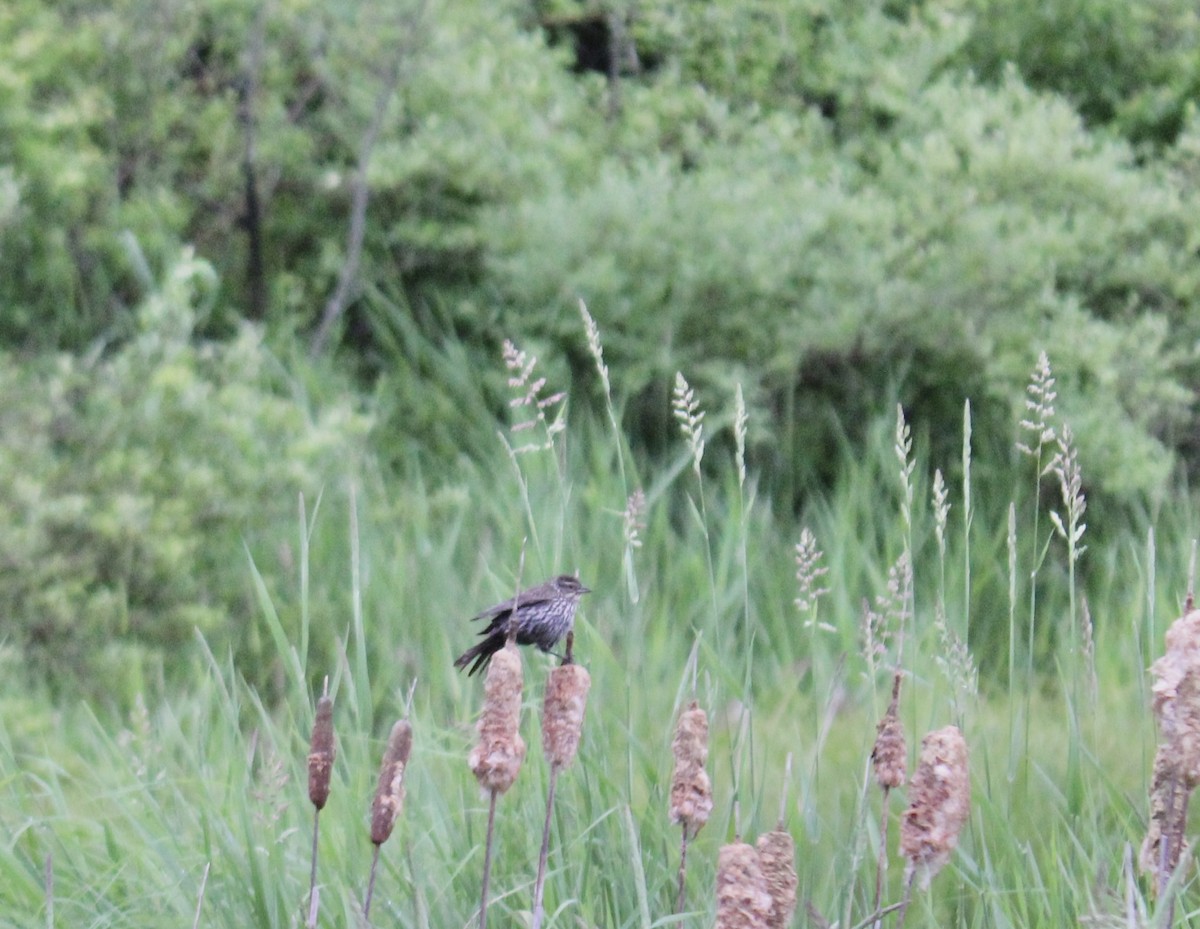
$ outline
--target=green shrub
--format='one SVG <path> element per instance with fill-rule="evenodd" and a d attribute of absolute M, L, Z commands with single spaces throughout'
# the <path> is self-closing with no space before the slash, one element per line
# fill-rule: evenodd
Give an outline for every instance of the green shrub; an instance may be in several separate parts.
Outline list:
<path fill-rule="evenodd" d="M 314 498 L 325 485 L 355 471 L 370 422 L 345 401 L 310 407 L 265 345 L 261 329 L 244 323 L 227 342 L 195 340 L 194 327 L 217 283 L 210 266 L 184 253 L 138 310 L 135 337 L 110 351 L 82 357 L 62 355 L 29 364 L 9 354 L 0 368 L 6 404 L 0 418 L 0 601 L 10 634 L 25 651 L 28 667 L 58 683 L 121 698 L 116 682 L 136 693 L 145 658 L 176 672 L 198 628 L 218 652 L 231 649 L 260 684 L 265 676 L 254 621 L 258 609 L 252 593 L 229 567 L 245 560 L 242 547 L 276 546 L 294 531 L 297 493 Z"/>
<path fill-rule="evenodd" d="M 464 5 L 433 10 L 424 4 L 350 7 L 332 0 L 290 0 L 265 7 L 241 0 L 43 4 L 36 0 L 19 0 L 0 15 L 0 223 L 0 344 L 78 349 L 96 336 L 126 336 L 125 321 L 140 292 L 139 273 L 120 244 L 123 231 L 131 232 L 152 263 L 166 262 L 182 243 L 191 243 L 219 272 L 221 296 L 210 333 L 234 326 L 239 315 L 264 314 L 283 328 L 311 328 L 344 263 L 348 221 L 359 154 L 392 68 L 399 68 L 399 81 L 385 108 L 366 177 L 370 196 L 362 279 L 398 281 L 415 294 L 476 281 L 484 248 L 475 221 L 480 205 L 509 201 L 539 183 L 543 172 L 571 171 L 594 156 L 578 126 L 583 94 L 537 34 L 525 31 L 504 7 Z M 267 308 L 256 307 L 252 299 L 246 180 L 250 124 Z"/>
<path fill-rule="evenodd" d="M 1192 269 L 1193 196 L 1178 178 L 1138 163 L 1127 146 L 1095 137 L 1062 99 L 1038 95 L 1012 76 L 1000 89 L 937 81 L 905 106 L 891 132 L 850 162 L 822 119 L 773 117 L 731 144 L 710 146 L 692 170 L 678 173 L 667 158 L 608 166 L 598 183 L 583 189 L 563 187 L 495 216 L 496 235 L 507 243 L 493 269 L 514 331 L 563 335 L 574 319 L 562 310 L 582 295 L 606 335 L 606 351 L 634 397 L 659 398 L 634 410 L 658 410 L 634 428 L 649 436 L 663 433 L 669 411 L 660 396 L 677 368 L 729 398 L 735 378 L 779 420 L 775 435 L 760 435 L 760 452 L 777 455 L 785 473 L 801 460 L 831 459 L 842 437 L 899 397 L 935 435 L 955 437 L 964 395 L 977 401 L 979 439 L 1006 444 L 1037 349 L 1045 348 L 1074 402 L 1063 413 L 1090 420 L 1081 451 L 1090 480 L 1119 497 L 1162 488 L 1174 465 L 1169 445 L 1192 423 L 1191 354 L 1200 299 Z"/>
<path fill-rule="evenodd" d="M 1200 83 L 1200 64 L 1194 51 L 1200 34 L 1200 17 L 1189 0 L 1156 0 L 1152 3 L 1132 4 L 1114 0 L 971 0 L 965 5 L 972 18 L 971 34 L 961 57 L 986 80 L 1002 80 L 1005 68 L 1013 63 L 1030 86 L 1059 93 L 1069 99 L 1090 124 L 1111 123 L 1133 140 L 1169 144 L 1178 136 Z"/>

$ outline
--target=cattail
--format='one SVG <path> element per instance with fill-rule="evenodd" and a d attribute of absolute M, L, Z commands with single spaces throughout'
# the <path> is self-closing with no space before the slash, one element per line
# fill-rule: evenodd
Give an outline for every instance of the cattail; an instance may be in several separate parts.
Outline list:
<path fill-rule="evenodd" d="M 675 762 L 670 794 L 670 822 L 683 825 L 685 835 L 695 836 L 707 821 L 713 806 L 710 780 L 705 768 L 708 752 L 708 720 L 706 714 L 694 699 L 679 717 L 672 745 Z"/>
<path fill-rule="evenodd" d="M 521 659 L 514 642 L 510 640 L 504 648 L 495 653 L 490 663 L 485 683 L 485 705 L 478 727 L 480 739 L 478 744 L 470 753 L 468 762 L 483 790 L 502 794 L 510 788 L 518 774 L 526 752 L 526 746 L 518 731 L 523 681 Z"/>
<path fill-rule="evenodd" d="M 1153 710 L 1158 720 L 1170 766 L 1178 775 L 1188 791 L 1200 784 L 1200 610 L 1194 610 L 1173 623 L 1166 634 L 1167 652 L 1150 668 L 1155 679 L 1152 687 Z"/>
<path fill-rule="evenodd" d="M 719 851 L 717 877 L 717 906 L 716 929 L 768 929 L 775 924 L 771 923 L 772 899 L 760 861 L 760 856 L 755 847 L 739 841 L 721 847 Z"/>
<path fill-rule="evenodd" d="M 375 847 L 363 907 L 363 915 L 369 919 L 370 908 L 373 895 L 381 845 L 389 839 L 403 805 L 405 794 L 404 777 L 412 744 L 412 726 L 406 718 L 396 722 L 392 728 L 382 762 L 377 788 L 373 798 L 370 838 Z"/>
<path fill-rule="evenodd" d="M 882 789 L 883 795 L 880 817 L 880 840 L 877 859 L 874 901 L 875 908 L 878 912 L 882 904 L 884 876 L 888 866 L 888 837 L 889 831 L 888 800 L 890 791 L 904 784 L 907 772 L 907 748 L 903 726 L 898 713 L 898 702 L 903 673 L 898 669 L 894 672 L 891 700 L 887 711 L 877 726 L 877 736 L 871 756 L 876 781 Z M 880 924 L 877 919 L 875 924 L 877 928 Z"/>
<path fill-rule="evenodd" d="M 1156 887 L 1161 893 L 1178 863 L 1186 844 L 1183 837 L 1190 793 L 1200 782 L 1200 610 L 1192 610 L 1172 624 L 1166 635 L 1167 652 L 1153 664 L 1153 710 L 1158 721 L 1161 739 L 1156 755 L 1151 790 L 1151 813 L 1149 831 L 1141 849 L 1140 863 L 1143 870 L 1157 878 Z"/>
<path fill-rule="evenodd" d="M 1187 818 L 1188 792 L 1182 783 L 1164 746 L 1160 746 L 1156 754 L 1150 791 L 1150 819 L 1147 834 L 1140 851 L 1139 865 L 1144 873 L 1156 878 L 1155 889 L 1160 892 L 1178 865 L 1182 855 L 1188 844 L 1184 838 Z"/>
<path fill-rule="evenodd" d="M 567 632 L 567 662 L 551 671 L 545 690 L 542 721 L 543 752 L 551 768 L 543 833 L 535 882 L 532 929 L 540 929 L 544 918 L 544 889 L 549 850 L 551 821 L 558 774 L 574 760 L 579 745 L 587 696 L 590 686 L 590 676 L 585 668 L 572 662 L 574 632 Z"/>
<path fill-rule="evenodd" d="M 910 886 L 914 875 L 919 875 L 922 889 L 926 888 L 934 875 L 945 865 L 957 844 L 959 834 L 969 814 L 970 794 L 967 745 L 959 729 L 953 725 L 928 733 L 923 740 L 917 769 L 910 786 L 910 804 L 904 815 L 901 831 L 900 853 L 907 859 L 906 880 Z"/>
<path fill-rule="evenodd" d="M 492 655 L 485 680 L 485 704 L 479 724 L 479 743 L 469 754 L 468 762 L 479 784 L 489 797 L 489 807 L 481 895 L 479 929 L 486 929 L 489 888 L 497 798 L 511 787 L 517 777 L 526 752 L 526 745 L 519 733 L 519 722 L 523 684 L 522 663 L 515 639 L 515 626 L 505 646 Z"/>
<path fill-rule="evenodd" d="M 798 879 L 795 867 L 795 843 L 789 832 L 779 829 L 765 833 L 757 839 L 756 846 L 766 889 L 771 899 L 771 904 L 766 925 L 773 929 L 784 929 L 791 924 L 796 905 L 796 895 Z"/>
<path fill-rule="evenodd" d="M 900 787 L 905 783 L 907 768 L 907 749 L 903 725 L 898 714 L 898 701 L 901 678 L 901 671 L 895 671 L 891 702 L 884 716 L 877 725 L 877 736 L 871 756 L 876 781 L 884 790 Z"/>
<path fill-rule="evenodd" d="M 671 786 L 669 811 L 671 822 L 682 826 L 680 861 L 677 886 L 676 912 L 683 912 L 686 898 L 686 863 L 689 837 L 694 837 L 707 821 L 713 806 L 710 780 L 705 768 L 708 751 L 708 717 L 693 699 L 688 707 L 680 714 L 673 739 L 674 769 Z"/>
<path fill-rule="evenodd" d="M 311 854 L 309 906 L 305 926 L 316 927 L 319 905 L 319 896 L 316 879 L 317 873 L 319 838 L 319 816 L 328 799 L 330 792 L 332 769 L 336 753 L 332 720 L 333 702 L 328 693 L 328 680 L 326 677 L 325 692 L 318 700 L 310 742 L 310 751 L 307 759 L 308 767 L 308 789 L 310 800 L 315 807 Z"/>
<path fill-rule="evenodd" d="M 317 810 L 323 809 L 329 796 L 332 770 L 336 752 L 334 742 L 332 715 L 333 711 L 333 701 L 328 695 L 324 695 L 318 700 L 310 744 L 310 752 L 308 756 L 309 788 L 310 800 Z"/>
<path fill-rule="evenodd" d="M 545 690 L 542 724 L 543 750 L 548 763 L 554 768 L 565 768 L 574 760 L 580 741 L 583 719 L 591 678 L 583 666 L 573 663 L 560 666 L 551 671 Z"/>
<path fill-rule="evenodd" d="M 382 762 L 377 788 L 372 803 L 371 840 L 376 846 L 388 841 L 403 805 L 405 794 L 404 776 L 412 744 L 412 726 L 406 718 L 393 724 Z"/>

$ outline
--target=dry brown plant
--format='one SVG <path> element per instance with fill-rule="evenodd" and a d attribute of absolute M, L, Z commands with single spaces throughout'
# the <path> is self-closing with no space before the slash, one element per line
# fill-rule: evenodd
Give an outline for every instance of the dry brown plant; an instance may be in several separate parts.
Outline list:
<path fill-rule="evenodd" d="M 923 740 L 917 768 L 911 780 L 909 806 L 902 820 L 900 850 L 906 859 L 905 894 L 897 924 L 902 926 L 915 879 L 919 879 L 921 889 L 925 889 L 936 874 L 949 860 L 970 812 L 970 788 L 967 744 L 957 726 L 947 726 L 927 734 Z"/>
<path fill-rule="evenodd" d="M 790 925 L 796 908 L 798 880 L 795 864 L 795 844 L 792 836 L 780 827 L 759 837 L 756 844 L 760 865 L 766 888 L 771 900 L 767 923 L 770 929 L 784 929 Z"/>
<path fill-rule="evenodd" d="M 324 808 L 330 793 L 332 769 L 336 754 L 332 719 L 333 701 L 328 695 L 324 695 L 318 700 L 310 744 L 310 751 L 307 759 L 308 769 L 308 789 L 310 801 L 318 811 Z"/>
<path fill-rule="evenodd" d="M 483 791 L 503 794 L 511 787 L 518 774 L 526 753 L 526 745 L 519 733 L 519 722 L 523 685 L 522 662 L 515 643 L 511 639 L 504 648 L 495 653 L 491 660 L 485 682 L 485 700 L 483 712 L 478 727 L 479 741 L 469 754 L 468 763 Z"/>
<path fill-rule="evenodd" d="M 413 730 L 410 722 L 406 718 L 396 722 L 392 728 L 382 762 L 376 791 L 372 800 L 371 842 L 379 846 L 390 838 L 396 821 L 403 807 L 405 796 L 405 785 L 404 778 L 412 745 Z"/>
<path fill-rule="evenodd" d="M 305 926 L 315 927 L 319 908 L 319 895 L 316 881 L 319 837 L 319 814 L 326 804 L 330 793 L 332 771 L 336 753 L 332 716 L 333 712 L 333 700 L 328 694 L 328 679 L 326 678 L 325 691 L 317 703 L 307 760 L 309 797 L 314 807 L 314 821 L 311 854 L 309 905 Z"/>
<path fill-rule="evenodd" d="M 903 673 L 898 669 L 894 672 L 891 698 L 887 711 L 877 726 L 877 736 L 871 756 L 875 779 L 883 791 L 880 819 L 880 842 L 877 863 L 874 905 L 877 912 L 881 908 L 884 877 L 887 869 L 889 824 L 888 803 L 890 791 L 904 785 L 907 773 L 907 747 L 903 725 L 899 716 L 898 703 Z"/>
<path fill-rule="evenodd" d="M 708 753 L 708 717 L 694 698 L 679 717 L 673 739 L 674 770 L 671 783 L 669 809 L 671 823 L 681 825 L 682 833 L 676 909 L 677 914 L 683 910 L 686 897 L 686 858 L 689 839 L 694 838 L 709 818 L 713 805 L 710 779 L 705 769 Z"/>
<path fill-rule="evenodd" d="M 377 787 L 373 798 L 370 837 L 375 846 L 367 889 L 363 906 L 363 914 L 368 920 L 375 881 L 381 845 L 390 838 L 405 799 L 405 775 L 412 745 L 413 728 L 407 718 L 396 722 L 392 727 L 382 761 Z"/>
<path fill-rule="evenodd" d="M 1184 838 L 1190 794 L 1200 782 L 1200 610 L 1189 610 L 1167 630 L 1165 654 L 1153 664 L 1152 707 L 1160 728 L 1160 741 L 1156 754 L 1150 794 L 1151 812 L 1149 829 L 1140 854 L 1140 866 L 1144 872 L 1154 877 L 1156 891 L 1161 895 L 1179 863 L 1186 846 Z"/>
<path fill-rule="evenodd" d="M 519 732 L 519 727 L 523 680 L 522 662 L 515 639 L 515 625 L 506 645 L 492 656 L 485 680 L 485 704 L 478 726 L 479 741 L 469 754 L 468 762 L 479 784 L 488 796 L 489 808 L 482 881 L 479 929 L 486 929 L 488 898 L 497 798 L 512 786 L 519 772 L 526 753 L 526 745 Z"/>
<path fill-rule="evenodd" d="M 574 632 L 568 632 L 566 646 L 567 662 L 552 671 L 547 682 L 543 705 L 542 728 L 543 751 L 550 768 L 546 813 L 535 885 L 532 929 L 540 929 L 544 916 L 543 896 L 548 857 L 552 814 L 558 775 L 560 771 L 572 763 L 578 752 L 591 677 L 585 668 L 571 662 L 574 640 Z"/>
<path fill-rule="evenodd" d="M 716 929 L 769 929 L 773 902 L 762 868 L 758 851 L 750 845 L 735 839 L 735 842 L 721 847 L 718 859 Z"/>
<path fill-rule="evenodd" d="M 708 820 L 713 805 L 710 779 L 705 769 L 708 753 L 708 717 L 694 699 L 679 717 L 672 745 L 675 762 L 670 794 L 670 815 L 672 824 L 682 824 L 686 834 L 694 837 Z"/>

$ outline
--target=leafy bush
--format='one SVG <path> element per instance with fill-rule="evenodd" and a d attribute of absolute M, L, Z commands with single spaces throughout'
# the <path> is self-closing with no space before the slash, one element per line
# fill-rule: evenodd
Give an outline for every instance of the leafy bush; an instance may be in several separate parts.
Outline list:
<path fill-rule="evenodd" d="M 1083 453 L 1085 473 L 1119 497 L 1161 488 L 1174 465 L 1168 446 L 1192 424 L 1191 353 L 1200 294 L 1190 262 L 1195 230 L 1193 196 L 1177 177 L 1138 164 L 1128 147 L 1091 136 L 1064 101 L 1034 93 L 1012 76 L 1000 89 L 938 81 L 904 106 L 891 133 L 850 162 L 822 119 L 775 116 L 730 145 L 712 145 L 691 171 L 678 173 L 665 158 L 608 167 L 597 184 L 584 189 L 564 187 L 495 216 L 496 235 L 508 241 L 494 271 L 515 331 L 561 333 L 562 308 L 582 294 L 605 333 L 611 363 L 625 371 L 634 398 L 662 390 L 678 367 L 730 398 L 735 378 L 780 419 L 777 435 L 758 437 L 786 472 L 799 457 L 834 460 L 842 433 L 891 401 L 893 390 L 936 435 L 956 437 L 963 395 L 995 413 L 975 423 L 980 436 L 1007 439 L 1036 350 L 1045 347 L 1077 405 L 1063 412 L 1091 420 Z M 660 402 L 658 417 L 640 426 L 647 435 L 663 432 L 668 406 Z"/>
<path fill-rule="evenodd" d="M 195 341 L 193 329 L 216 285 L 211 267 L 185 253 L 165 274 L 163 285 L 139 306 L 134 338 L 110 352 L 80 357 L 62 354 L 33 365 L 8 354 L 0 371 L 6 403 L 0 415 L 0 520 L 6 528 L 0 541 L 0 599 L 8 630 L 25 652 L 28 666 L 59 683 L 118 697 L 117 681 L 136 692 L 144 658 L 178 671 L 180 654 L 199 628 L 217 650 L 232 649 L 260 684 L 265 676 L 253 621 L 258 605 L 231 565 L 245 562 L 242 546 L 277 545 L 294 530 L 297 493 L 313 498 L 328 483 L 355 470 L 370 422 L 344 401 L 311 409 L 283 374 L 257 327 L 245 323 L 227 342 Z"/>
<path fill-rule="evenodd" d="M 152 263 L 166 262 L 182 243 L 191 243 L 218 271 L 222 295 L 211 331 L 236 325 L 237 314 L 264 314 L 288 329 L 311 327 L 345 260 L 347 226 L 360 150 L 377 109 L 383 115 L 366 176 L 370 197 L 362 278 L 398 280 L 415 294 L 476 279 L 483 248 L 474 219 L 480 205 L 517 198 L 548 170 L 565 171 L 591 155 L 583 134 L 559 130 L 578 121 L 583 94 L 536 33 L 525 32 L 504 7 L 470 5 L 436 12 L 419 3 L 350 9 L 336 0 L 291 0 L 265 8 L 240 0 L 45 4 L 20 0 L 0 16 L 0 222 L 0 341 L 25 347 L 79 348 L 98 335 L 123 335 L 127 311 L 140 293 L 139 273 L 120 244 L 123 230 L 132 234 Z M 249 234 L 257 225 L 268 308 L 254 305 Z M 250 215 L 246 166 L 254 175 L 259 215 Z M 394 94 L 385 95 L 393 69 L 397 76 Z"/>
<path fill-rule="evenodd" d="M 1014 63 L 1030 86 L 1059 93 L 1069 99 L 1090 123 L 1111 123 L 1133 140 L 1170 144 L 1182 129 L 1190 104 L 1200 86 L 1200 65 L 1194 52 L 1200 33 L 1200 20 L 1194 4 L 1184 0 L 1163 0 L 1142 4 L 1123 3 L 1118 0 L 1019 0 L 971 0 L 966 5 L 972 19 L 971 37 L 964 47 L 963 58 L 986 80 L 1002 80 L 1005 68 Z"/>

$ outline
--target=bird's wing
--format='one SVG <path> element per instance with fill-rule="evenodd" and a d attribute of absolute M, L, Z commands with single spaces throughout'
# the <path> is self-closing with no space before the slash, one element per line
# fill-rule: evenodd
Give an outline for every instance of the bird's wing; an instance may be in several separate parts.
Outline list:
<path fill-rule="evenodd" d="M 473 616 L 472 620 L 490 619 L 510 613 L 517 604 L 517 599 L 515 597 L 487 608 Z M 552 594 L 532 592 L 525 592 L 520 598 L 521 606 L 537 603 L 542 603 L 552 598 Z"/>

